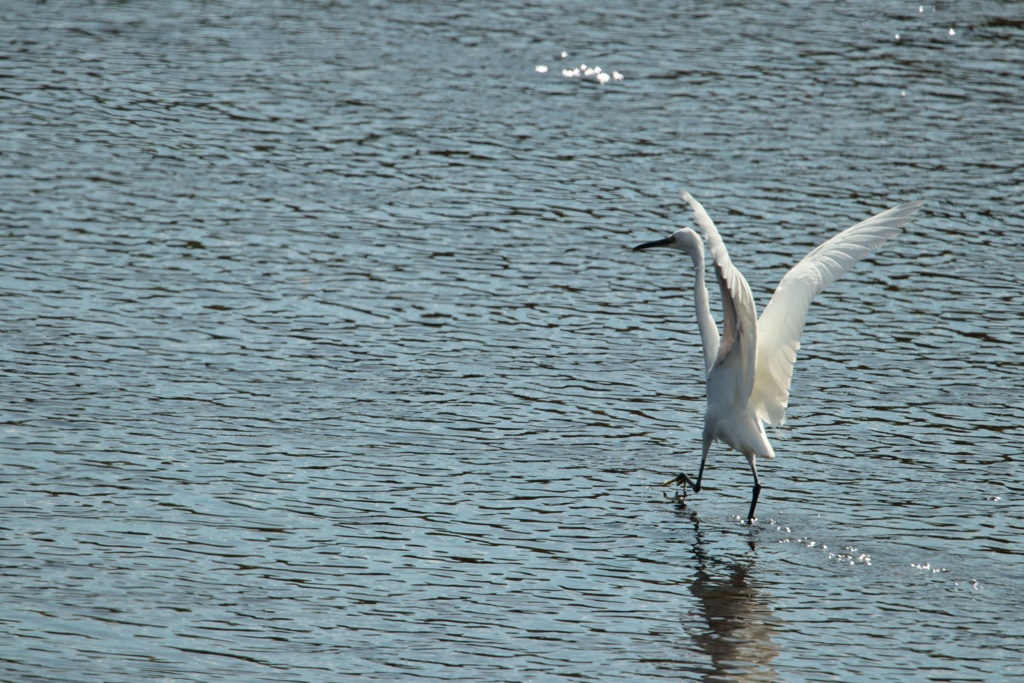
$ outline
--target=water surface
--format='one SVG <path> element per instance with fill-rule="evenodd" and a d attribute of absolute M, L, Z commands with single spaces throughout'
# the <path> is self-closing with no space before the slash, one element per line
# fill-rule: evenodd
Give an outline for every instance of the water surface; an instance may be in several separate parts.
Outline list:
<path fill-rule="evenodd" d="M 1022 196 L 1024 14 L 1018 4 L 969 0 L 945 7 L 902 2 L 834 3 L 604 3 L 33 3 L 6 3 L 0 28 L 0 317 L 2 364 L 0 679 L 15 681 L 659 680 L 1007 681 L 1024 673 L 1022 514 L 1024 223 Z M 751 491 L 745 460 L 715 445 L 702 492 L 680 505 L 659 483 L 698 464 L 704 388 L 685 257 L 629 249 L 691 222 L 677 195 L 685 187 L 706 205 L 763 307 L 785 269 L 830 234 L 906 200 L 927 202 L 907 231 L 820 296 L 809 315 L 785 430 L 773 438 L 778 459 L 759 464 L 764 489 L 753 529 L 739 523 Z M 562 76 L 585 63 L 624 80 Z"/>

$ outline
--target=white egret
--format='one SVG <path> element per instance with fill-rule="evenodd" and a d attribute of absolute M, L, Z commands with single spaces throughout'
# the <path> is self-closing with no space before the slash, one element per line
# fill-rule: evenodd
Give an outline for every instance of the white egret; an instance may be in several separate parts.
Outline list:
<path fill-rule="evenodd" d="M 705 278 L 704 251 L 700 235 L 686 227 L 665 238 L 636 246 L 634 251 L 667 246 L 687 253 L 693 262 L 695 308 L 702 341 L 706 374 L 707 407 L 703 431 L 703 449 L 699 472 L 695 483 L 684 472 L 664 483 L 688 485 L 699 493 L 708 452 L 713 440 L 725 443 L 746 457 L 755 480 L 746 523 L 752 523 L 761 487 L 756 468 L 756 456 L 775 458 L 763 424 L 783 425 L 793 368 L 810 301 L 859 261 L 902 232 L 902 228 L 924 202 L 910 202 L 876 215 L 840 233 L 811 251 L 784 276 L 758 319 L 751 290 L 744 276 L 733 266 L 716 227 L 700 203 L 684 190 L 681 197 L 692 207 L 696 221 L 710 249 L 725 316 L 722 338 L 709 306 Z"/>

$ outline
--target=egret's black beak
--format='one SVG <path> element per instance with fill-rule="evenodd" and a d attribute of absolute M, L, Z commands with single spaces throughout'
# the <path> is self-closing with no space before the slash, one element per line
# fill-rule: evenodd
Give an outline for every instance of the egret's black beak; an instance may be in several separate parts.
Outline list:
<path fill-rule="evenodd" d="M 641 244 L 633 248 L 634 251 L 644 250 L 649 248 L 667 246 L 673 243 L 673 238 L 671 237 L 666 238 Z"/>

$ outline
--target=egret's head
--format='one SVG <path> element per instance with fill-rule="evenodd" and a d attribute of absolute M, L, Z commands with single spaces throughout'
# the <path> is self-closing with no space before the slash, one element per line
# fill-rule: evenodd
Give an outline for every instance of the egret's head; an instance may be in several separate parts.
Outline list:
<path fill-rule="evenodd" d="M 663 239 L 645 243 L 634 247 L 634 251 L 643 250 L 656 247 L 670 247 L 684 252 L 694 258 L 697 253 L 703 256 L 703 249 L 700 236 L 690 228 L 684 228 L 675 232 L 668 237 Z"/>

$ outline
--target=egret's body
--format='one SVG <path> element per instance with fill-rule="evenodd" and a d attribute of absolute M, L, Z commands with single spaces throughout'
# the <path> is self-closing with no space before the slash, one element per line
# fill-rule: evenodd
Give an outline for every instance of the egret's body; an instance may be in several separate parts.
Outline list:
<path fill-rule="evenodd" d="M 765 432 L 764 424 L 783 425 L 793 368 L 809 304 L 816 296 L 857 262 L 897 235 L 923 202 L 907 203 L 876 215 L 842 232 L 810 252 L 784 276 L 758 319 L 751 290 L 743 275 L 732 264 L 717 229 L 701 205 L 685 191 L 681 195 L 692 207 L 697 224 L 711 251 L 716 281 L 720 287 L 725 320 L 721 335 L 711 313 L 705 281 L 704 249 L 700 235 L 686 227 L 664 239 L 639 245 L 635 250 L 664 246 L 677 249 L 690 255 L 694 268 L 694 299 L 705 360 L 707 400 L 701 466 L 695 483 L 684 472 L 666 482 L 688 484 L 699 493 L 708 451 L 713 439 L 726 444 L 746 457 L 755 480 L 747 522 L 751 523 L 761 488 L 756 469 L 756 456 L 774 458 L 774 452 Z"/>

